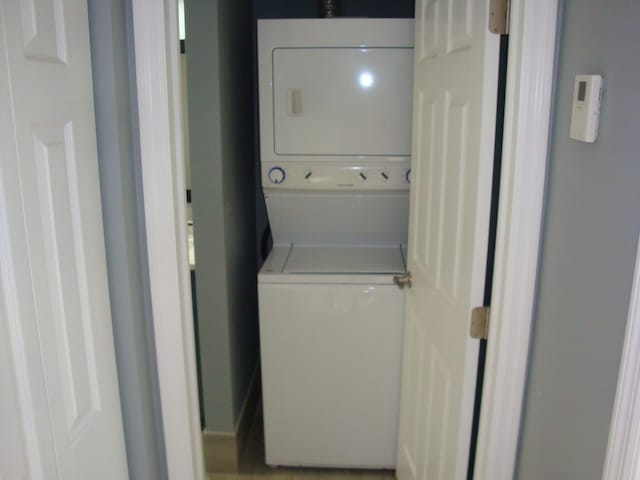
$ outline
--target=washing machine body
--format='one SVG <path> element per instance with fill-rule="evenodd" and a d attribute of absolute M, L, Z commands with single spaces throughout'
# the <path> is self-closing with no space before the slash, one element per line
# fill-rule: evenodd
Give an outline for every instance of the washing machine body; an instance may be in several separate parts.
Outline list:
<path fill-rule="evenodd" d="M 391 468 L 395 465 L 401 370 L 404 294 L 393 282 L 393 276 L 405 271 L 401 247 L 298 247 L 294 246 L 274 248 L 259 276 L 260 327 L 266 460 L 269 465 L 366 468 Z"/>

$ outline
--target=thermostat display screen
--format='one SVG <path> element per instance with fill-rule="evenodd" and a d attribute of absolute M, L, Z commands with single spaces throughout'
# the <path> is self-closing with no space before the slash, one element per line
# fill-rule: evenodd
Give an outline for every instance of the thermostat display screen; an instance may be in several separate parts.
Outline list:
<path fill-rule="evenodd" d="M 577 101 L 585 101 L 587 83 L 588 82 L 583 81 L 579 82 Z"/>

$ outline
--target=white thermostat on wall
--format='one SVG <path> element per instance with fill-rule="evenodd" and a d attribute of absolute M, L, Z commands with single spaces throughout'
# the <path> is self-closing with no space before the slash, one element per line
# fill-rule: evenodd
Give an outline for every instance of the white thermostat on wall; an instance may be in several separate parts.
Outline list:
<path fill-rule="evenodd" d="M 572 113 L 570 131 L 570 138 L 581 141 L 591 143 L 595 142 L 598 131 L 601 98 L 602 94 L 602 84 L 603 77 L 599 75 L 577 75 L 575 78 Z"/>

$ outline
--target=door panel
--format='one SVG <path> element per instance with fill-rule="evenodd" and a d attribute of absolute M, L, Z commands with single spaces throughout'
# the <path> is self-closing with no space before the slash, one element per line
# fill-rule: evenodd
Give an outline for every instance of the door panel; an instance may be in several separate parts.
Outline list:
<path fill-rule="evenodd" d="M 103 236 L 94 120 L 87 12 L 85 2 L 75 0 L 7 1 L 0 4 L 0 102 L 4 107 L 0 114 L 0 263 L 3 295 L 0 316 L 3 339 L 3 396 L 0 423 L 11 426 L 0 434 L 2 447 L 14 443 L 6 456 L 1 448 L 0 477 L 10 478 L 115 479 L 128 478 L 114 352 Z"/>
<path fill-rule="evenodd" d="M 398 455 L 398 476 L 400 480 L 461 479 L 466 477 L 477 365 L 478 341 L 469 338 L 468 329 L 471 308 L 482 303 L 487 247 L 495 119 L 499 38 L 487 32 L 487 0 L 419 0 L 416 4 L 416 47 L 414 69 L 414 112 L 408 267 L 412 274 L 413 286 L 407 293 L 405 312 L 406 327 Z"/>
<path fill-rule="evenodd" d="M 24 53 L 26 58 L 49 60 L 65 63 L 67 54 L 65 42 L 66 38 L 64 25 L 62 0 L 37 1 L 31 0 L 20 0 L 20 16 L 24 46 Z"/>
<path fill-rule="evenodd" d="M 48 291 L 46 307 L 49 313 L 46 318 L 41 317 L 38 327 L 49 338 L 56 341 L 43 343 L 42 350 L 51 349 L 46 355 L 57 359 L 57 375 L 47 375 L 60 382 L 62 406 L 66 416 L 54 424 L 54 436 L 73 440 L 80 438 L 83 425 L 90 423 L 100 404 L 91 317 L 87 285 L 87 275 L 81 231 L 80 206 L 78 198 L 73 123 L 59 123 L 48 126 L 36 126 L 33 130 L 34 159 L 37 182 L 37 194 L 41 228 L 38 233 L 44 245 L 44 271 L 37 272 L 43 288 Z M 53 391 L 58 385 L 48 385 L 48 390 Z"/>

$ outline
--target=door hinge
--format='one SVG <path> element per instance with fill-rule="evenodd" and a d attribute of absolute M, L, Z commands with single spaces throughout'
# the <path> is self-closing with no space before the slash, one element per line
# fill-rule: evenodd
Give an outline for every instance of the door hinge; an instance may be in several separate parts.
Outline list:
<path fill-rule="evenodd" d="M 488 339 L 490 313 L 490 306 L 474 307 L 471 313 L 470 336 L 477 339 Z"/>
<path fill-rule="evenodd" d="M 489 31 L 496 34 L 508 34 L 509 30 L 509 22 L 510 0 L 490 0 L 489 21 Z"/>

